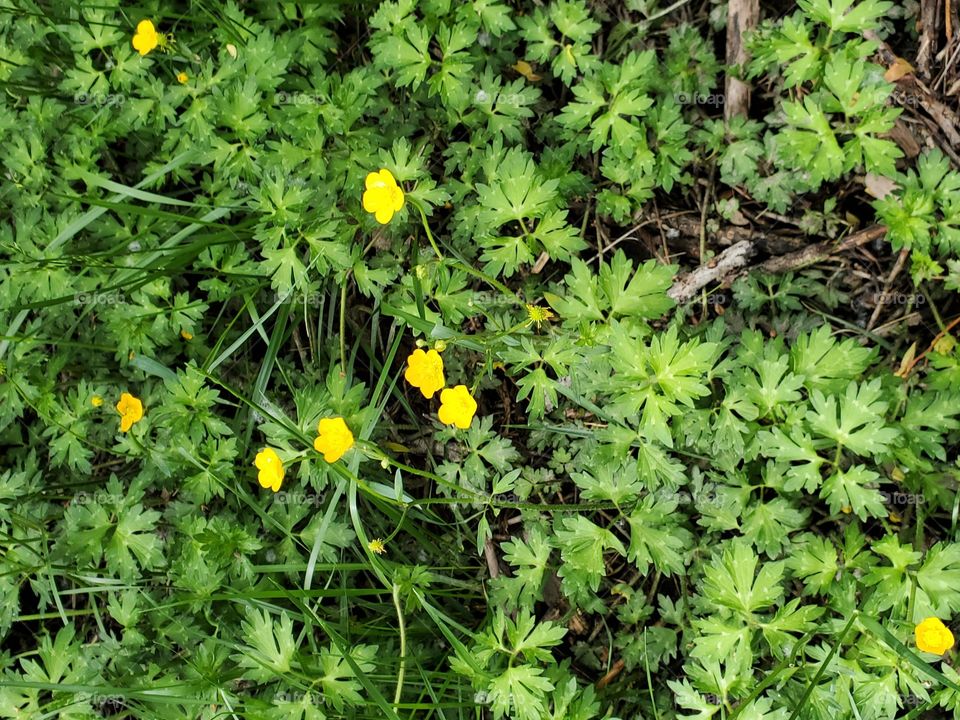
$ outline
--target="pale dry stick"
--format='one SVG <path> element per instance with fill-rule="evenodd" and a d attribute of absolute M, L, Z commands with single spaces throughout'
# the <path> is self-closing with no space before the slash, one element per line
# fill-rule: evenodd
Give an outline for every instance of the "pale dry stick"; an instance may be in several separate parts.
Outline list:
<path fill-rule="evenodd" d="M 707 264 L 701 266 L 677 279 L 667 294 L 680 305 L 690 299 L 701 289 L 707 285 L 743 271 L 750 259 L 756 252 L 756 242 L 749 240 L 742 240 L 728 248 Z M 875 225 L 853 234 L 838 244 L 832 241 L 815 244 L 801 250 L 769 259 L 755 268 L 770 274 L 777 274 L 797 269 L 820 262 L 832 256 L 866 244 L 883 236 L 887 230 L 885 226 Z"/>
<path fill-rule="evenodd" d="M 934 88 L 939 88 L 942 94 L 949 94 L 946 92 L 946 81 L 948 72 L 954 67 L 960 54 L 960 42 L 952 50 L 948 58 L 943 64 L 943 68 L 934 82 L 932 83 Z"/>
<path fill-rule="evenodd" d="M 910 254 L 909 248 L 903 248 L 900 253 L 894 267 L 885 281 L 882 293 L 879 300 L 872 313 L 866 328 L 869 332 L 872 330 L 886 302 L 886 298 L 889 290 L 893 282 L 905 266 L 906 261 Z"/>
<path fill-rule="evenodd" d="M 756 251 L 754 243 L 745 240 L 739 242 L 725 250 L 707 264 L 701 266 L 686 274 L 677 280 L 670 289 L 667 294 L 679 304 L 683 304 L 693 298 L 697 292 L 711 283 L 716 282 L 743 269 Z"/>
<path fill-rule="evenodd" d="M 491 577 L 491 579 L 496 579 L 500 576 L 499 563 L 493 543 L 492 538 L 489 537 L 484 540 L 484 553 L 485 557 Z"/>
<path fill-rule="evenodd" d="M 728 15 L 726 33 L 726 65 L 731 66 L 741 66 L 747 62 L 749 58 L 743 43 L 744 33 L 753 29 L 759 21 L 759 0 L 730 0 L 728 7 Z M 728 122 L 734 117 L 747 115 L 749 110 L 751 89 L 750 85 L 728 73 L 726 76 L 724 106 L 724 118 Z"/>
<path fill-rule="evenodd" d="M 951 0 L 945 0 L 944 5 L 944 11 L 945 31 L 947 47 L 949 48 L 949 46 L 952 41 L 952 30 L 951 7 Z"/>
<path fill-rule="evenodd" d="M 930 77 L 930 62 L 936 42 L 937 16 L 937 0 L 921 0 L 920 18 L 921 28 L 921 38 L 916 58 L 917 67 L 925 77 Z"/>

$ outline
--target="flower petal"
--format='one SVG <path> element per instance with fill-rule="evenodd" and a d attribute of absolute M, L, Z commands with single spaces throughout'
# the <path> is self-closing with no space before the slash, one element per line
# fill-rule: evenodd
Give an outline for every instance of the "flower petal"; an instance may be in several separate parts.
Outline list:
<path fill-rule="evenodd" d="M 388 224 L 394 215 L 394 211 L 390 206 L 386 205 L 387 206 L 380 206 L 375 213 L 375 219 L 381 224 Z"/>

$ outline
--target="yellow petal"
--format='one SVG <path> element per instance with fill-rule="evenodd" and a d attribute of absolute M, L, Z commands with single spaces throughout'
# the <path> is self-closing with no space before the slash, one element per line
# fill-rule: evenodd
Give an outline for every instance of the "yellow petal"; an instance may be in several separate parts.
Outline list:
<path fill-rule="evenodd" d="M 362 204 L 365 211 L 371 213 L 375 212 L 379 204 L 377 201 L 379 194 L 379 189 L 369 189 L 362 194 Z"/>
<path fill-rule="evenodd" d="M 366 189 L 370 189 L 384 187 L 385 183 L 381 176 L 379 171 L 377 172 L 372 172 L 367 175 L 365 182 Z"/>
<path fill-rule="evenodd" d="M 394 215 L 394 210 L 389 206 L 382 206 L 377 209 L 375 213 L 375 219 L 381 224 L 388 224 Z"/>
<path fill-rule="evenodd" d="M 392 192 L 391 197 L 394 211 L 399 211 L 403 208 L 405 201 L 405 197 L 403 192 L 398 186 Z"/>

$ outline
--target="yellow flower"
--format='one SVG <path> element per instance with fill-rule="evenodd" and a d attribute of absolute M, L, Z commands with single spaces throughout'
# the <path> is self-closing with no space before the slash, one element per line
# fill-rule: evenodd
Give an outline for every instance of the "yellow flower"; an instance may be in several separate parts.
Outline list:
<path fill-rule="evenodd" d="M 536 325 L 538 330 L 540 329 L 541 325 L 554 317 L 554 313 L 548 308 L 527 304 L 526 308 L 528 316 L 528 323 Z"/>
<path fill-rule="evenodd" d="M 185 84 L 189 81 L 189 77 L 186 72 L 182 71 L 177 75 L 177 81 L 181 84 Z"/>
<path fill-rule="evenodd" d="M 916 645 L 918 649 L 938 655 L 942 655 L 954 645 L 954 637 L 950 630 L 936 617 L 928 617 L 915 627 L 915 635 Z"/>
<path fill-rule="evenodd" d="M 189 332 L 186 330 L 181 330 L 180 335 L 181 336 L 183 340 L 188 341 L 192 340 L 194 336 Z"/>
<path fill-rule="evenodd" d="M 425 352 L 421 349 L 416 349 L 407 359 L 408 366 L 404 376 L 408 383 L 415 387 L 419 388 L 424 397 L 430 399 L 435 393 L 443 388 L 445 384 L 442 358 L 436 350 L 432 349 Z"/>
<path fill-rule="evenodd" d="M 140 21 L 138 25 L 134 36 L 132 40 L 133 47 L 143 56 L 145 56 L 161 44 L 161 35 L 158 34 L 152 22 L 148 19 Z"/>
<path fill-rule="evenodd" d="M 451 389 L 444 389 L 441 393 L 441 406 L 438 412 L 439 419 L 446 424 L 452 424 L 461 429 L 469 428 L 474 415 L 477 409 L 477 405 L 465 385 L 458 385 Z"/>
<path fill-rule="evenodd" d="M 363 208 L 368 212 L 373 213 L 378 223 L 385 224 L 389 223 L 395 213 L 402 209 L 405 201 L 404 194 L 390 171 L 382 168 L 381 171 L 369 173 L 366 178 L 365 185 L 366 189 L 362 197 Z"/>
<path fill-rule="evenodd" d="M 285 472 L 282 463 L 276 451 L 271 448 L 265 448 L 256 455 L 254 463 L 255 467 L 259 470 L 258 477 L 259 482 L 262 487 L 271 489 L 275 492 L 279 491 Z"/>
<path fill-rule="evenodd" d="M 332 463 L 340 459 L 354 444 L 354 437 L 342 417 L 320 419 L 318 426 L 318 436 L 315 440 L 314 445 L 316 451 L 323 454 L 325 462 Z"/>
<path fill-rule="evenodd" d="M 367 546 L 370 551 L 376 554 L 381 555 L 386 552 L 385 545 L 384 541 L 378 538 L 370 541 Z"/>
<path fill-rule="evenodd" d="M 102 406 L 103 402 L 103 398 L 98 395 L 93 395 L 90 400 L 92 407 L 98 407 Z"/>
<path fill-rule="evenodd" d="M 132 426 L 143 418 L 143 406 L 141 401 L 131 394 L 124 392 L 116 406 L 117 411 L 121 414 L 121 424 L 120 428 L 121 432 L 128 432 Z"/>

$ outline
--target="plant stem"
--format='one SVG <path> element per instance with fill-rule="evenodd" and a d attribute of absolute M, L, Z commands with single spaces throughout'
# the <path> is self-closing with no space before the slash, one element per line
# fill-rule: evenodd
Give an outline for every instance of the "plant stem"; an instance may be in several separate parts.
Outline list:
<path fill-rule="evenodd" d="M 394 705 L 398 705 L 401 698 L 405 672 L 406 636 L 405 622 L 401 606 L 399 593 L 400 587 L 395 581 L 392 587 L 392 596 L 397 615 L 399 625 L 400 643 L 400 663 L 398 672 L 397 683 L 394 699 Z"/>
<path fill-rule="evenodd" d="M 422 207 L 419 203 L 413 203 L 419 212 L 423 225 L 429 241 L 438 259 L 443 260 L 443 256 L 440 251 L 434 239 L 429 226 L 426 215 Z"/>
<path fill-rule="evenodd" d="M 346 373 L 345 328 L 346 298 L 347 283 L 346 279 L 341 287 L 340 300 L 339 340 L 341 367 L 341 374 Z"/>

